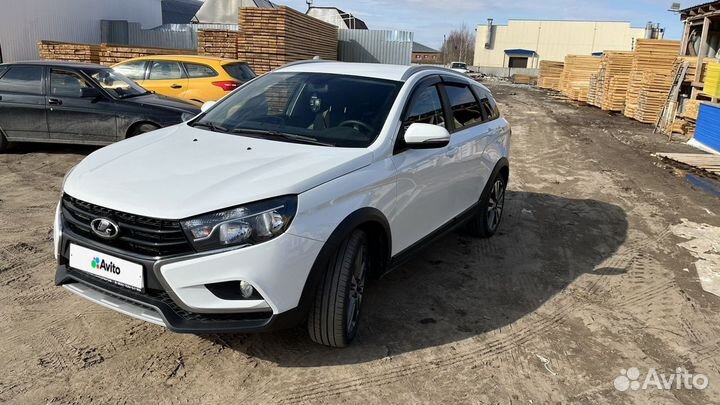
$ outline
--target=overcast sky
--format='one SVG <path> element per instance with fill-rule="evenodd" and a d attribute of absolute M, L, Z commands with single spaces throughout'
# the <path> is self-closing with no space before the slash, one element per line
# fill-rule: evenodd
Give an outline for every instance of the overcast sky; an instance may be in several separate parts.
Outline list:
<path fill-rule="evenodd" d="M 396 29 L 414 31 L 416 41 L 438 48 L 441 44 L 444 33 L 465 23 L 473 29 L 478 24 L 484 24 L 490 17 L 495 19 L 496 23 L 503 24 L 509 19 L 565 19 L 630 21 L 633 26 L 644 27 L 648 21 L 659 22 L 666 28 L 666 39 L 680 39 L 682 27 L 678 16 L 667 11 L 671 4 L 671 0 L 478 0 L 315 0 L 312 5 L 321 6 L 334 6 L 352 13 L 366 22 L 371 29 Z M 286 5 L 304 12 L 307 8 L 305 0 L 275 0 L 277 4 Z M 703 2 L 699 0 L 692 2 L 682 2 L 683 7 Z"/>

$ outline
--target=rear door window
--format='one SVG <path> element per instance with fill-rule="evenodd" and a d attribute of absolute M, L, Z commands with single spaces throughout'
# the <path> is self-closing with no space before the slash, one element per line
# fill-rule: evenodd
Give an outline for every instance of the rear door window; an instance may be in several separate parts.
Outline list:
<path fill-rule="evenodd" d="M 42 84 L 43 67 L 39 66 L 11 66 L 0 79 L 0 92 L 20 93 L 34 95 L 43 95 Z"/>
<path fill-rule="evenodd" d="M 147 62 L 145 61 L 132 61 L 113 68 L 116 71 L 131 79 L 136 81 L 145 79 L 145 73 Z"/>
<path fill-rule="evenodd" d="M 252 69 L 246 64 L 242 63 L 233 63 L 231 64 L 223 65 L 223 69 L 232 77 L 237 80 L 244 82 L 248 81 L 256 77 L 256 75 Z"/>
<path fill-rule="evenodd" d="M 149 80 L 169 80 L 180 79 L 185 77 L 183 70 L 178 62 L 168 61 L 157 61 L 152 63 L 151 69 L 150 71 Z"/>
<path fill-rule="evenodd" d="M 201 78 L 214 77 L 218 75 L 214 69 L 209 66 L 203 64 L 191 63 L 184 63 L 185 68 L 187 72 L 189 78 Z"/>
<path fill-rule="evenodd" d="M 483 122 L 483 115 L 481 107 L 474 94 L 467 85 L 450 83 L 445 85 L 445 87 L 450 105 L 454 123 L 454 129 L 457 131 L 476 125 Z"/>

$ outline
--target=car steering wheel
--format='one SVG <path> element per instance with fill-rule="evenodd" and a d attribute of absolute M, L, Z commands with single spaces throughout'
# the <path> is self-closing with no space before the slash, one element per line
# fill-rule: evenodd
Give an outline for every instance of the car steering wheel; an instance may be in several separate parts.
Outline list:
<path fill-rule="evenodd" d="M 338 126 L 342 127 L 343 126 L 348 126 L 359 131 L 359 127 L 365 129 L 368 133 L 372 133 L 374 130 L 372 127 L 365 123 L 361 121 L 355 120 L 348 120 L 341 122 Z"/>

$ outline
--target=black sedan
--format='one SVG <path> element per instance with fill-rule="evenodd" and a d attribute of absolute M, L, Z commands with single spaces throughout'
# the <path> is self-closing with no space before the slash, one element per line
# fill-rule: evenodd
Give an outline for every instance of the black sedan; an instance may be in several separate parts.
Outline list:
<path fill-rule="evenodd" d="M 200 113 L 199 106 L 184 101 L 151 93 L 124 76 L 106 67 L 98 65 L 52 61 L 0 64 L 0 154 L 6 149 L 9 142 L 35 142 L 104 145 L 159 128 L 180 123 Z"/>

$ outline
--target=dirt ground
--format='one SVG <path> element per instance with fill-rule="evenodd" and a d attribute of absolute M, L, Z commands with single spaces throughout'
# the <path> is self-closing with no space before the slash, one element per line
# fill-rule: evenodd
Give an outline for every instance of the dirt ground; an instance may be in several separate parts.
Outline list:
<path fill-rule="evenodd" d="M 458 233 L 446 237 L 413 261 L 370 286 L 359 337 L 350 349 L 334 350 L 313 344 L 302 329 L 256 335 L 180 335 L 91 304 L 54 285 L 50 226 L 63 174 L 93 149 L 37 145 L 18 147 L 0 158 L 0 396 L 0 402 L 9 403 L 438 403 L 720 403 L 720 298 L 702 289 L 692 253 L 675 230 L 681 225 L 716 230 L 720 225 L 720 199 L 688 182 L 685 173 L 668 166 L 649 154 L 659 150 L 685 150 L 685 145 L 666 144 L 664 138 L 651 135 L 650 127 L 524 86 L 490 83 L 513 130 L 511 189 L 501 233 L 492 240 L 477 240 Z M 645 375 L 652 368 L 669 375 L 679 367 L 708 376 L 709 386 L 704 389 L 646 389 L 619 391 L 612 384 L 624 368 L 636 367 Z"/>

